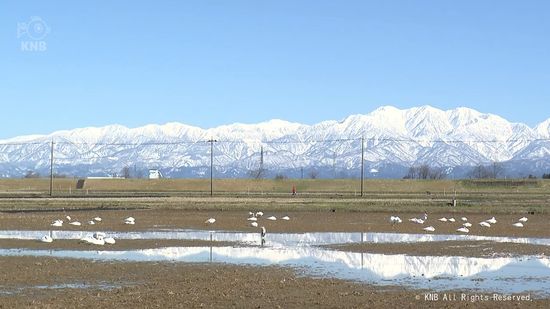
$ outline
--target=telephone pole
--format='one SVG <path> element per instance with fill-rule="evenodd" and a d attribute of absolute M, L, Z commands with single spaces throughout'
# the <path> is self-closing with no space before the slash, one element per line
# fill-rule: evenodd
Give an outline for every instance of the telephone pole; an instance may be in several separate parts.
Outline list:
<path fill-rule="evenodd" d="M 218 141 L 214 139 L 211 139 L 207 141 L 210 143 L 210 195 L 213 196 L 213 143 Z"/>
<path fill-rule="evenodd" d="M 363 197 L 363 190 L 364 172 L 364 137 L 361 137 L 361 191 L 360 196 Z"/>
<path fill-rule="evenodd" d="M 53 192 L 53 169 L 54 151 L 54 145 L 53 138 L 51 142 L 50 163 L 50 182 L 49 193 L 50 197 L 52 196 Z"/>

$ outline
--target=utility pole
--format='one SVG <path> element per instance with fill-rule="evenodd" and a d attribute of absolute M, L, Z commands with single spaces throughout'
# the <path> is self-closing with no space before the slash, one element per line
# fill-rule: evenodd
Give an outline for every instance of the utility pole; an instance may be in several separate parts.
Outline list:
<path fill-rule="evenodd" d="M 50 197 L 52 196 L 53 192 L 53 169 L 54 151 L 54 145 L 53 138 L 51 142 L 50 163 L 50 184 L 49 193 Z"/>
<path fill-rule="evenodd" d="M 213 196 L 213 143 L 218 141 L 214 139 L 211 139 L 207 141 L 210 143 L 210 195 Z"/>
<path fill-rule="evenodd" d="M 360 196 L 363 197 L 363 189 L 364 171 L 364 137 L 361 137 L 361 191 Z"/>

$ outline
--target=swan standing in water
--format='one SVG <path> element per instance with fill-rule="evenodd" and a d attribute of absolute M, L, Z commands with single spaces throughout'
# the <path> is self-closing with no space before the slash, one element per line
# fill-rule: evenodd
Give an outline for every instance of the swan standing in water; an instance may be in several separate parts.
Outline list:
<path fill-rule="evenodd" d="M 282 220 L 289 221 L 290 220 L 289 216 L 285 216 L 281 218 Z"/>
<path fill-rule="evenodd" d="M 495 224 L 497 223 L 497 219 L 496 221 L 495 217 L 491 217 L 493 218 L 486 220 L 486 222 L 491 224 Z"/>
<path fill-rule="evenodd" d="M 204 222 L 207 224 L 212 224 L 216 222 L 216 219 L 214 218 L 210 218 Z"/>
<path fill-rule="evenodd" d="M 124 219 L 124 223 L 127 224 L 134 225 L 135 223 L 135 218 L 131 217 L 128 217 Z"/>
<path fill-rule="evenodd" d="M 40 241 L 46 243 L 52 243 L 53 241 L 52 237 L 51 237 L 48 235 L 44 235 L 41 239 Z"/>
<path fill-rule="evenodd" d="M 250 225 L 252 227 L 258 227 L 258 223 L 256 222 L 251 222 Z"/>
<path fill-rule="evenodd" d="M 274 216 L 269 216 L 271 217 L 265 218 L 268 220 L 275 221 L 278 219 Z"/>
<path fill-rule="evenodd" d="M 517 221 L 522 222 L 524 223 L 528 221 L 528 218 L 524 217 L 521 218 Z"/>
<path fill-rule="evenodd" d="M 519 222 L 512 224 L 514 227 L 518 227 L 519 228 L 524 227 L 523 223 L 522 222 Z"/>
<path fill-rule="evenodd" d="M 81 223 L 78 221 L 74 221 L 69 223 L 71 225 L 77 226 L 81 226 Z"/>
<path fill-rule="evenodd" d="M 483 221 L 484 222 L 480 222 L 479 225 L 483 227 L 488 227 L 488 228 L 492 226 L 487 222 Z"/>
<path fill-rule="evenodd" d="M 469 229 L 465 227 L 460 227 L 462 228 L 459 228 L 455 231 L 459 232 L 464 233 L 469 233 Z"/>

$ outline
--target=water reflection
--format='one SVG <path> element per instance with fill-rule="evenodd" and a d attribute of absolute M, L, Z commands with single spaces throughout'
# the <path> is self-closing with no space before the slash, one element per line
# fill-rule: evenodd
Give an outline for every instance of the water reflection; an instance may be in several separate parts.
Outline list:
<path fill-rule="evenodd" d="M 320 233 L 267 233 L 265 246 L 276 247 L 287 247 L 352 243 L 366 242 L 377 243 L 400 243 L 405 242 L 409 243 L 439 241 L 488 241 L 510 243 L 515 243 L 550 246 L 550 239 L 544 238 L 502 237 L 469 235 L 444 235 L 422 234 L 388 233 L 339 233 L 324 232 Z M 107 232 L 107 234 L 117 239 L 131 239 L 135 240 L 152 239 L 191 240 L 203 240 L 237 242 L 248 244 L 261 244 L 261 233 L 221 231 L 187 230 L 156 230 L 154 231 L 119 232 Z M 87 236 L 91 236 L 94 232 L 86 231 L 59 231 L 55 230 L 31 231 L 6 230 L 0 232 L 0 239 L 39 239 L 44 235 L 49 234 L 54 239 L 80 239 Z"/>
<path fill-rule="evenodd" d="M 398 284 L 415 288 L 422 288 L 438 290 L 461 289 L 515 293 L 530 291 L 546 297 L 550 296 L 550 260 L 546 258 L 527 257 L 505 258 L 440 257 L 422 256 L 392 255 L 342 252 L 309 246 L 301 246 L 291 248 L 269 247 L 174 247 L 155 249 L 124 251 L 96 251 L 0 249 L 0 256 L 49 256 L 63 258 L 78 258 L 111 261 L 166 261 L 189 262 L 215 262 L 254 265 L 280 265 L 307 269 L 307 274 L 315 276 L 328 276 L 378 284 Z"/>

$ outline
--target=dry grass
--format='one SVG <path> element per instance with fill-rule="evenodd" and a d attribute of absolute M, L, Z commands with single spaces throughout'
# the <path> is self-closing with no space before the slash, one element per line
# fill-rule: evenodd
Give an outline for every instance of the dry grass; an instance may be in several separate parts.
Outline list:
<path fill-rule="evenodd" d="M 442 212 L 454 211 L 447 204 L 455 195 L 458 201 L 457 211 L 477 213 L 519 213 L 528 212 L 547 213 L 550 202 L 550 181 L 478 181 L 446 180 L 423 181 L 419 180 L 365 180 L 364 185 L 364 196 L 360 197 L 360 181 L 351 179 L 285 180 L 214 179 L 214 196 L 210 197 L 210 179 L 162 179 L 158 180 L 136 179 L 121 180 L 117 179 L 99 180 L 86 180 L 84 189 L 76 190 L 77 179 L 54 179 L 54 198 L 48 198 L 49 179 L 1 179 L 0 184 L 0 210 L 34 209 L 55 208 L 152 208 L 207 209 L 225 210 L 232 209 L 248 209 L 255 206 L 265 209 L 304 210 L 364 211 L 387 212 L 396 210 Z M 293 184 L 297 187 L 298 195 L 294 197 L 290 194 Z"/>

